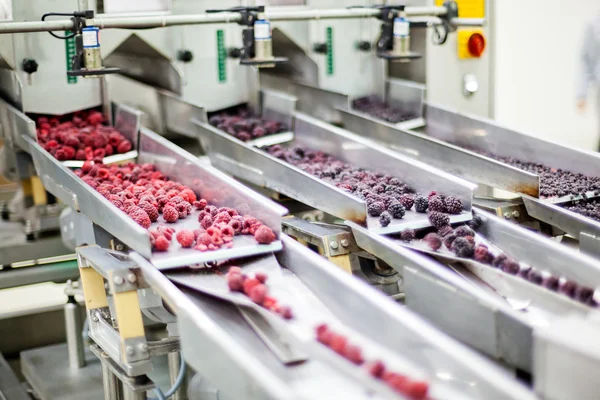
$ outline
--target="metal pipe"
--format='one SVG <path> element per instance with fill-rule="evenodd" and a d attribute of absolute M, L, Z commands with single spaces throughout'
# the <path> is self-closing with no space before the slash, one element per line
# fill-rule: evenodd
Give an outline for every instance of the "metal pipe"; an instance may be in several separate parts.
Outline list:
<path fill-rule="evenodd" d="M 178 377 L 181 360 L 181 352 L 169 352 L 168 355 L 168 360 L 169 376 L 171 387 L 176 383 Z M 185 385 L 182 385 L 179 389 L 175 391 L 171 398 L 173 400 L 185 400 L 186 395 Z M 184 382 L 185 384 L 185 377 Z"/>
<path fill-rule="evenodd" d="M 83 325 L 79 307 L 73 296 L 69 296 L 68 302 L 64 305 L 64 312 L 69 365 L 71 369 L 79 369 L 86 366 L 83 339 L 81 333 Z"/>
<path fill-rule="evenodd" d="M 170 26 L 238 22 L 241 18 L 240 13 L 225 12 L 226 13 L 178 15 L 146 16 L 138 17 L 98 17 L 88 20 L 88 24 L 96 26 L 101 29 L 114 28 L 154 28 Z M 273 21 L 285 21 L 319 19 L 341 19 L 374 17 L 380 14 L 380 10 L 367 8 L 351 9 L 310 10 L 302 11 L 277 11 L 265 13 L 266 18 Z M 16 33 L 71 30 L 74 28 L 71 20 L 57 20 L 59 21 L 17 22 L 8 22 L 0 24 L 0 33 Z M 406 16 L 444 16 L 447 12 L 446 7 L 406 7 Z"/>
<path fill-rule="evenodd" d="M 119 389 L 117 378 L 112 372 L 108 366 L 107 363 L 101 360 L 102 366 L 102 372 L 104 395 L 104 400 L 118 400 L 119 396 L 118 397 L 119 392 L 118 387 Z"/>
<path fill-rule="evenodd" d="M 475 26 L 480 27 L 485 26 L 486 22 L 486 20 L 482 18 L 450 18 L 450 23 L 455 26 Z"/>

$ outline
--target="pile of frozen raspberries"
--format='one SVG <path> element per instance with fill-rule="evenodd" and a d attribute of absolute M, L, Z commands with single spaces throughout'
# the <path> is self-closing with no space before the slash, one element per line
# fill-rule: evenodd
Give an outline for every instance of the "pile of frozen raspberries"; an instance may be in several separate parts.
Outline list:
<path fill-rule="evenodd" d="M 276 239 L 274 232 L 254 217 L 247 215 L 241 215 L 234 208 L 211 206 L 206 199 L 198 198 L 194 191 L 179 182 L 171 181 L 152 164 L 136 164 L 131 162 L 123 165 L 106 165 L 87 160 L 81 169 L 77 169 L 75 173 L 118 208 L 126 213 L 142 227 L 149 229 L 152 223 L 162 219 L 166 224 L 160 224 L 149 230 L 154 251 L 167 251 L 174 237 L 183 248 L 193 248 L 200 251 L 214 250 L 224 247 L 232 247 L 234 235 L 253 235 L 258 244 L 269 244 Z M 195 214 L 195 210 L 199 211 L 197 215 L 199 226 L 196 230 L 181 229 L 177 231 L 169 225 Z"/>
<path fill-rule="evenodd" d="M 132 148 L 132 143 L 113 127 L 104 125 L 104 115 L 98 111 L 83 111 L 70 115 L 65 121 L 55 117 L 39 117 L 36 122 L 38 143 L 60 161 L 72 160 L 93 161 L 100 162 L 104 157 L 116 154 L 128 153 Z"/>

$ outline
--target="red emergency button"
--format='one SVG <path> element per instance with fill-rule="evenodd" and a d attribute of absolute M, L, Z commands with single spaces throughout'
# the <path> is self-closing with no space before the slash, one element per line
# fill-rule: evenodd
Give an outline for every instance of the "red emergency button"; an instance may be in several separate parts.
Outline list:
<path fill-rule="evenodd" d="M 480 57 L 483 53 L 485 49 L 486 43 L 484 36 L 480 33 L 474 33 L 469 37 L 468 44 L 468 49 L 471 56 L 476 57 Z"/>

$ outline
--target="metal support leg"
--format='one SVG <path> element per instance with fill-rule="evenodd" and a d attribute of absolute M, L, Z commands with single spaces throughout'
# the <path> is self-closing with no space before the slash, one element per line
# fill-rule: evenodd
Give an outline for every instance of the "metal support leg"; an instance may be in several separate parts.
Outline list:
<path fill-rule="evenodd" d="M 106 363 L 101 360 L 102 362 L 103 388 L 104 386 L 104 400 L 119 400 L 119 384 L 116 376 L 112 372 Z"/>
<path fill-rule="evenodd" d="M 179 373 L 181 360 L 181 352 L 169 352 L 168 355 L 168 362 L 170 382 L 173 386 L 175 382 Z M 187 396 L 186 395 L 185 384 L 182 384 L 180 388 L 175 392 L 171 398 L 173 400 L 185 400 Z M 184 380 L 185 383 L 185 377 Z"/>
<path fill-rule="evenodd" d="M 68 302 L 64 305 L 65 322 L 67 341 L 67 346 L 69 357 L 69 365 L 71 369 L 78 369 L 84 367 L 86 364 L 85 360 L 84 347 L 82 333 L 82 329 L 83 325 L 81 315 L 78 304 L 75 300 L 74 296 L 68 296 Z"/>
<path fill-rule="evenodd" d="M 123 385 L 123 400 L 145 400 L 147 399 L 146 392 L 144 391 L 136 391 L 130 388 L 126 385 Z"/>

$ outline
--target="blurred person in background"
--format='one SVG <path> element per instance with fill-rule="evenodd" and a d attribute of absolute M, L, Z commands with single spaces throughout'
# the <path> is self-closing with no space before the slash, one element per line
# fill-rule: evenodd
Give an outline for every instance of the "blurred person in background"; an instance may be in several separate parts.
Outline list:
<path fill-rule="evenodd" d="M 579 78 L 579 85 L 577 91 L 577 107 L 581 112 L 585 111 L 587 107 L 590 87 L 595 86 L 597 93 L 597 104 L 596 104 L 598 116 L 600 122 L 600 14 L 592 22 L 588 24 L 585 30 L 583 46 L 581 52 L 581 74 Z M 600 142 L 598 148 L 600 151 Z"/>

